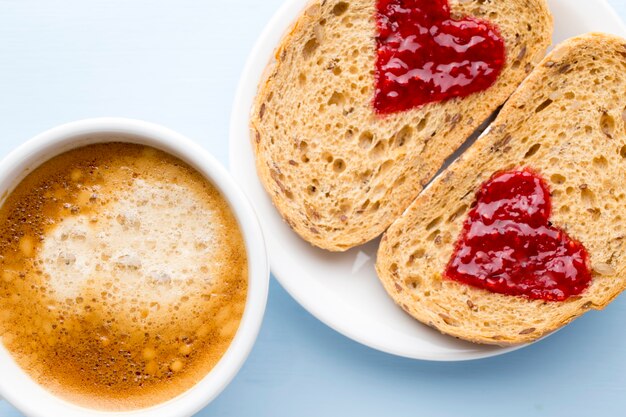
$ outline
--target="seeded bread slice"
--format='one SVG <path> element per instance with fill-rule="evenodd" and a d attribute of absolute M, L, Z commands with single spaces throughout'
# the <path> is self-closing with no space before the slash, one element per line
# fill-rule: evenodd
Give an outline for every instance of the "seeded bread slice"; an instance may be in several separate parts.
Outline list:
<path fill-rule="evenodd" d="M 506 43 L 507 62 L 498 80 L 487 90 L 462 99 L 454 99 L 383 117 L 373 112 L 374 76 L 376 49 L 376 0 L 318 0 L 311 2 L 280 43 L 260 85 L 251 116 L 251 137 L 260 179 L 285 221 L 303 238 L 316 246 L 333 251 L 343 251 L 371 240 L 381 234 L 405 209 L 437 171 L 448 156 L 505 101 L 543 56 L 551 40 L 552 18 L 544 0 L 459 0 L 450 2 L 453 17 L 470 16 L 488 20 L 498 27 Z"/>
<path fill-rule="evenodd" d="M 376 268 L 386 290 L 401 307 L 415 318 L 448 334 L 474 342 L 505 345 L 532 341 L 568 323 L 590 309 L 602 309 L 626 287 L 626 185 L 626 61 L 626 40 L 604 34 L 589 34 L 565 41 L 545 58 L 506 103 L 487 134 L 480 138 L 454 163 L 433 181 L 384 235 L 378 254 Z M 550 185 L 552 198 L 552 223 L 583 244 L 589 252 L 593 276 L 591 285 L 580 295 L 561 302 L 547 302 L 497 294 L 442 278 L 478 189 L 494 172 L 528 166 L 539 173 Z"/>

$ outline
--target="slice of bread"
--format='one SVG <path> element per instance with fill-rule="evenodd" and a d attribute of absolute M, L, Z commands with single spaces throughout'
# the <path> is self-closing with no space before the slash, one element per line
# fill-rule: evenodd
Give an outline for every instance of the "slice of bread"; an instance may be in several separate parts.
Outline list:
<path fill-rule="evenodd" d="M 544 55 L 552 36 L 552 18 L 544 0 L 459 0 L 450 2 L 453 17 L 472 16 L 490 21 L 498 27 L 506 45 L 507 61 L 499 79 L 487 90 L 464 98 L 429 104 L 405 112 L 384 116 L 375 115 L 373 105 L 376 46 L 376 0 L 318 0 L 310 3 L 280 43 L 260 85 L 251 116 L 251 137 L 260 179 L 283 218 L 302 238 L 319 247 L 334 251 L 343 251 L 371 240 L 379 235 L 406 209 L 451 153 L 461 145 L 510 95 Z"/>
<path fill-rule="evenodd" d="M 379 249 L 376 268 L 385 289 L 400 306 L 415 318 L 448 334 L 474 342 L 503 345 L 532 341 L 568 323 L 590 309 L 602 309 L 626 288 L 626 186 L 626 105 L 626 39 L 601 34 L 589 34 L 566 41 L 549 54 L 509 99 L 486 134 L 480 138 L 456 161 L 433 181 L 384 235 Z M 572 297 L 563 302 L 548 302 L 498 294 L 452 281 L 442 276 L 480 186 L 497 171 L 528 167 L 540 174 L 549 185 L 552 197 L 552 223 L 583 244 L 589 253 L 592 278 L 590 286 L 579 296 Z"/>

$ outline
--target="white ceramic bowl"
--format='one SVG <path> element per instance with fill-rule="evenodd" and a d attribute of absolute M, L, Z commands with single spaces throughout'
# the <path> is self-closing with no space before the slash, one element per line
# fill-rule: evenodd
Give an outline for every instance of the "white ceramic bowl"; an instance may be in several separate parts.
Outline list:
<path fill-rule="evenodd" d="M 281 38 L 309 0 L 287 0 L 274 16 L 258 39 L 245 67 L 233 105 L 230 135 L 230 169 L 253 203 L 261 219 L 270 253 L 272 271 L 285 289 L 308 311 L 327 325 L 348 337 L 373 348 L 393 354 L 417 359 L 441 361 L 455 361 L 485 358 L 510 352 L 523 346 L 502 348 L 468 343 L 446 336 L 417 322 L 397 307 L 384 290 L 377 277 L 374 266 L 378 241 L 372 242 L 344 253 L 331 253 L 317 249 L 298 237 L 283 221 L 258 179 L 249 134 L 249 115 L 258 84 L 266 66 L 274 57 L 273 53 Z M 616 14 L 604 0 L 547 0 L 554 17 L 554 43 L 576 35 L 591 31 L 602 31 L 626 36 L 626 29 Z"/>
<path fill-rule="evenodd" d="M 185 417 L 194 414 L 216 397 L 228 384 L 236 374 L 246 359 L 256 339 L 264 315 L 269 283 L 269 268 L 265 245 L 258 219 L 250 204 L 228 173 L 208 152 L 184 136 L 163 127 L 141 121 L 116 118 L 101 118 L 79 121 L 54 128 L 33 138 L 9 154 L 0 164 L 0 196 L 12 190 L 27 174 L 42 163 L 59 154 L 74 148 L 95 143 L 118 141 L 137 143 L 151 146 L 169 153 L 188 163 L 214 184 L 228 202 L 238 221 L 246 244 L 249 266 L 249 284 L 245 310 L 237 334 L 221 360 L 199 383 L 181 395 L 167 402 L 142 410 L 126 412 L 107 412 L 91 410 L 72 404 L 51 394 L 31 379 L 13 360 L 4 347 L 0 347 L 0 395 L 28 416 L 35 417 L 61 416 L 66 417 L 85 417 L 92 416 L 109 417 L 122 415 L 128 417 Z"/>

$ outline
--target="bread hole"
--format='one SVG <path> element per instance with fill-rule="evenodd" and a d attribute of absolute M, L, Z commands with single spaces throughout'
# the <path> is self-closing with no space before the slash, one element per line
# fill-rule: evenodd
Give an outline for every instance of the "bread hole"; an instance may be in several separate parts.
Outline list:
<path fill-rule="evenodd" d="M 626 159 L 626 145 L 625 145 L 621 147 L 619 152 L 621 157 Z"/>
<path fill-rule="evenodd" d="M 439 316 L 447 325 L 455 327 L 458 327 L 459 325 L 458 321 L 447 315 L 442 313 L 439 313 Z"/>
<path fill-rule="evenodd" d="M 312 196 L 316 194 L 318 190 L 316 186 L 314 185 L 309 185 L 306 190 L 308 195 Z"/>
<path fill-rule="evenodd" d="M 369 195 L 370 198 L 374 200 L 378 200 L 383 197 L 388 190 L 388 188 L 384 182 L 379 182 L 374 188 L 370 190 Z"/>
<path fill-rule="evenodd" d="M 342 72 L 342 71 L 341 67 L 337 66 L 336 66 L 332 69 L 332 73 L 337 76 L 341 74 Z"/>
<path fill-rule="evenodd" d="M 336 159 L 333 164 L 333 170 L 335 173 L 339 173 L 343 172 L 346 168 L 346 164 L 345 164 L 344 160 L 340 159 Z"/>
<path fill-rule="evenodd" d="M 625 107 L 621 114 L 622 120 L 624 123 L 626 128 L 626 109 Z"/>
<path fill-rule="evenodd" d="M 341 2 L 337 3 L 333 8 L 332 11 L 333 15 L 338 16 L 340 16 L 344 14 L 347 10 L 349 6 L 347 2 Z"/>
<path fill-rule="evenodd" d="M 376 159 L 381 158 L 385 151 L 385 142 L 383 141 L 378 141 L 370 151 L 370 156 L 371 158 Z"/>
<path fill-rule="evenodd" d="M 393 160 L 387 160 L 382 164 L 381 164 L 379 169 L 378 171 L 378 175 L 384 175 L 392 166 L 394 162 Z"/>
<path fill-rule="evenodd" d="M 406 179 L 406 177 L 405 175 L 401 175 L 399 178 L 398 177 L 394 183 L 394 188 L 397 187 L 401 186 L 405 183 Z"/>
<path fill-rule="evenodd" d="M 339 209 L 342 214 L 346 214 L 350 212 L 352 208 L 352 203 L 348 201 L 345 201 L 340 204 Z"/>
<path fill-rule="evenodd" d="M 405 145 L 411 138 L 413 134 L 413 129 L 410 125 L 405 125 L 395 136 L 395 144 L 397 147 L 401 147 Z"/>
<path fill-rule="evenodd" d="M 589 206 L 593 205 L 595 201 L 595 194 L 588 187 L 584 187 L 583 189 L 582 187 L 580 191 L 581 195 L 581 201 L 585 204 Z"/>
<path fill-rule="evenodd" d="M 405 282 L 405 285 L 413 289 L 417 289 L 421 284 L 421 280 L 420 278 L 416 276 L 412 276 L 412 277 L 407 278 Z"/>
<path fill-rule="evenodd" d="M 327 152 L 323 152 L 321 156 L 323 160 L 327 162 L 328 163 L 332 163 L 334 159 L 333 155 L 331 153 Z"/>
<path fill-rule="evenodd" d="M 450 223 L 452 222 L 463 215 L 466 211 L 468 207 L 467 204 L 464 204 L 456 210 L 448 219 L 447 222 Z"/>
<path fill-rule="evenodd" d="M 301 160 L 303 163 L 307 163 L 310 162 L 310 158 L 305 154 L 301 156 Z"/>
<path fill-rule="evenodd" d="M 425 253 L 425 250 L 420 248 L 413 252 L 409 257 L 407 261 L 407 266 L 412 265 L 416 259 L 420 259 L 424 257 Z"/>
<path fill-rule="evenodd" d="M 550 99 L 547 99 L 541 103 L 535 110 L 535 113 L 538 113 L 542 111 L 548 107 L 549 105 L 553 103 L 554 102 Z"/>
<path fill-rule="evenodd" d="M 368 149 L 372 144 L 374 137 L 374 135 L 369 131 L 365 131 L 364 133 L 363 131 L 359 137 L 359 146 L 363 149 Z"/>
<path fill-rule="evenodd" d="M 608 113 L 604 112 L 601 117 L 600 122 L 600 126 L 603 133 L 607 136 L 611 138 L 614 136 L 615 124 L 614 118 L 610 115 Z"/>
<path fill-rule="evenodd" d="M 540 143 L 535 143 L 537 144 L 532 145 L 529 149 L 524 156 L 524 158 L 528 158 L 536 154 L 539 149 L 540 149 L 541 145 Z"/>
<path fill-rule="evenodd" d="M 559 174 L 553 174 L 551 177 L 551 182 L 559 185 L 565 183 L 566 179 L 563 175 Z"/>
<path fill-rule="evenodd" d="M 367 169 L 359 174 L 359 177 L 362 182 L 366 182 L 370 179 L 372 175 L 372 171 L 371 169 Z"/>
<path fill-rule="evenodd" d="M 422 294 L 425 295 L 423 296 L 427 298 L 431 296 L 431 292 L 430 291 L 426 291 Z"/>
<path fill-rule="evenodd" d="M 593 165 L 598 168 L 603 169 L 607 167 L 608 166 L 608 162 L 604 156 L 600 156 L 593 159 Z"/>
<path fill-rule="evenodd" d="M 615 275 L 617 272 L 615 268 L 611 265 L 607 263 L 595 263 L 592 268 L 595 273 L 599 275 L 608 276 Z"/>
<path fill-rule="evenodd" d="M 300 73 L 298 79 L 299 83 L 301 86 L 305 84 L 307 80 L 306 74 L 302 73 Z"/>
<path fill-rule="evenodd" d="M 380 207 L 380 201 L 376 201 L 370 206 L 370 210 L 373 211 L 377 211 Z"/>
<path fill-rule="evenodd" d="M 303 57 L 306 59 L 310 57 L 317 49 L 319 47 L 319 43 L 317 39 L 316 38 L 312 38 L 306 42 L 302 50 Z"/>
<path fill-rule="evenodd" d="M 366 210 L 370 204 L 370 200 L 368 199 L 361 205 L 360 210 L 362 211 Z"/>
<path fill-rule="evenodd" d="M 436 230 L 430 234 L 427 238 L 428 241 L 435 241 L 440 234 L 440 230 L 438 229 Z"/>
<path fill-rule="evenodd" d="M 571 92 L 566 92 L 564 95 L 565 98 L 570 100 L 575 98 L 575 93 Z"/>
<path fill-rule="evenodd" d="M 587 209 L 587 211 L 591 214 L 592 218 L 592 220 L 596 221 L 600 219 L 602 213 L 600 208 L 595 207 Z"/>
<path fill-rule="evenodd" d="M 417 125 L 417 131 L 420 132 L 424 130 L 427 124 L 427 116 L 423 118 L 422 118 L 418 124 Z"/>
<path fill-rule="evenodd" d="M 439 216 L 426 225 L 426 231 L 430 231 L 431 230 L 441 223 L 442 219 L 442 216 Z"/>
<path fill-rule="evenodd" d="M 335 91 L 333 93 L 328 101 L 328 105 L 342 105 L 345 103 L 346 99 L 344 94 L 340 92 Z"/>

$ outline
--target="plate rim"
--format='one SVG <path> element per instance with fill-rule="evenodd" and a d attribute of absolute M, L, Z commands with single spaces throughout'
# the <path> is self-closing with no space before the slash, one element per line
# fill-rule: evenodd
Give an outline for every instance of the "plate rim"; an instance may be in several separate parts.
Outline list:
<path fill-rule="evenodd" d="M 528 344 L 501 347 L 481 352 L 459 353 L 460 352 L 440 353 L 413 351 L 387 345 L 376 339 L 354 331 L 350 327 L 348 321 L 334 320 L 330 310 L 322 308 L 316 303 L 299 292 L 295 280 L 283 278 L 290 273 L 282 268 L 286 264 L 279 261 L 273 254 L 272 238 L 262 217 L 257 213 L 266 238 L 272 275 L 295 301 L 311 315 L 333 330 L 354 341 L 370 348 L 389 354 L 410 359 L 439 362 L 457 362 L 478 360 L 502 355 L 527 347 L 548 336 Z M 245 112 L 245 128 L 248 132 L 251 107 L 248 103 L 250 89 L 257 91 L 260 80 L 252 76 L 261 61 L 265 67 L 270 63 L 277 44 L 272 48 L 269 57 L 264 52 L 267 43 L 279 30 L 281 39 L 293 24 L 290 14 L 304 10 L 311 0 L 286 0 L 274 13 L 261 32 L 247 58 L 239 79 L 231 110 L 229 129 L 229 142 L 228 169 L 247 194 L 239 173 L 233 171 L 238 155 L 235 154 L 236 143 L 241 141 L 240 135 L 242 116 Z M 626 35 L 626 25 L 607 0 L 592 0 L 604 13 L 608 13 Z M 248 195 L 250 201 L 256 209 L 256 202 Z"/>

